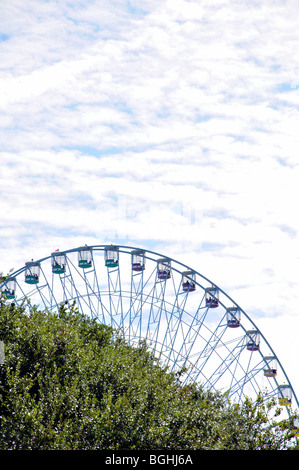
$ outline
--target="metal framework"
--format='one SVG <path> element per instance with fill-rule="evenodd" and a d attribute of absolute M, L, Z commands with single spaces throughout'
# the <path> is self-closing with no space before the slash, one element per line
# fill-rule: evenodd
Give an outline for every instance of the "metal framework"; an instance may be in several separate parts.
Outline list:
<path fill-rule="evenodd" d="M 155 252 L 127 246 L 113 245 L 95 245 L 54 252 L 42 259 L 28 262 L 0 285 L 1 295 L 18 304 L 27 303 L 29 308 L 36 306 L 48 310 L 57 310 L 63 301 L 76 301 L 79 310 L 102 323 L 116 328 L 131 345 L 136 345 L 143 339 L 168 368 L 174 372 L 186 368 L 182 379 L 185 384 L 198 381 L 208 388 L 228 393 L 228 399 L 241 403 L 245 397 L 255 398 L 259 392 L 267 398 L 278 397 L 282 405 L 294 404 L 299 409 L 299 404 L 294 390 L 279 360 L 264 336 L 246 312 L 221 289 L 197 271 L 175 260 Z"/>

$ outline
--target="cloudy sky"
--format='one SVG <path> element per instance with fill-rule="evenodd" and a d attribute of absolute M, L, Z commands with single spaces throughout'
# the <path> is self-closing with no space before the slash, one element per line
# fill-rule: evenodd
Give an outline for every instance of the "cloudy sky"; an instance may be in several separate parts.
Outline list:
<path fill-rule="evenodd" d="M 61 250 L 88 244 L 119 243 L 151 249 L 190 265 L 220 286 L 249 314 L 268 340 L 281 361 L 293 385 L 299 390 L 299 251 L 298 247 L 299 215 L 297 206 L 299 201 L 299 59 L 299 6 L 297 0 L 24 0 L 0 0 L 0 234 L 1 272 L 22 267 L 26 261 L 47 256 L 57 248 Z"/>

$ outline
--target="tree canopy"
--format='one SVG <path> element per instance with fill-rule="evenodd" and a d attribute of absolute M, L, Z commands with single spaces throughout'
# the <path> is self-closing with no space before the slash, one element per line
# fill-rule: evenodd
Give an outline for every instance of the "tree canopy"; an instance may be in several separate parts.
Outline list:
<path fill-rule="evenodd" d="M 115 331 L 93 319 L 79 313 L 74 305 L 64 304 L 55 314 L 32 307 L 29 313 L 22 307 L 10 304 L 2 299 L 0 309 L 0 340 L 4 343 L 5 359 L 0 366 L 0 450 L 187 450 L 206 449 L 227 450 L 284 449 L 297 447 L 292 436 L 293 419 L 275 422 L 269 419 L 270 414 L 280 414 L 275 401 L 264 403 L 262 396 L 254 403 L 248 399 L 243 405 L 228 404 L 225 395 L 206 390 L 199 384 L 182 386 L 180 373 L 174 374 L 161 365 L 144 343 L 134 347 L 128 345 Z"/>

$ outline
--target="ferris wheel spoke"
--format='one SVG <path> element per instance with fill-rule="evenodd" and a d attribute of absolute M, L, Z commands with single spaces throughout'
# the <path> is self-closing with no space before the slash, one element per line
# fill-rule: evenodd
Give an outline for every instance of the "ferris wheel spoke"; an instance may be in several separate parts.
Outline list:
<path fill-rule="evenodd" d="M 82 279 L 84 287 L 84 294 L 82 294 L 85 299 L 86 296 L 89 308 L 88 314 L 89 312 L 92 318 L 98 318 L 101 323 L 107 324 L 107 317 L 109 313 L 102 300 L 101 291 L 94 257 L 93 252 L 89 247 L 87 254 L 85 249 L 83 249 L 84 253 L 79 251 L 79 266 L 81 269 L 82 273 L 79 273 L 81 279 Z M 81 313 L 86 313 L 85 311 Z"/>
<path fill-rule="evenodd" d="M 247 363 L 247 367 L 244 371 L 244 376 L 243 380 L 239 382 L 239 400 L 243 394 L 245 385 L 248 381 L 247 379 L 249 376 L 254 377 L 254 375 L 252 375 L 252 369 L 250 368 L 253 357 L 253 352 L 251 351 L 249 355 L 249 358 Z M 239 366 L 239 361 L 236 361 L 235 371 L 233 375 L 233 378 L 230 389 L 231 390 L 233 383 L 238 383 L 237 378 L 236 380 L 237 375 L 236 371 L 238 364 Z M 254 385 L 254 381 L 251 381 L 252 386 Z"/>
<path fill-rule="evenodd" d="M 166 315 L 166 325 L 164 337 L 162 343 L 162 350 L 164 347 L 168 348 L 173 349 L 178 340 L 180 344 L 184 344 L 185 338 L 187 333 L 185 331 L 185 322 L 183 318 L 189 293 L 189 290 L 184 292 L 182 289 L 183 282 L 181 277 L 178 287 L 177 288 L 173 279 L 174 299 L 172 308 Z M 175 368 L 177 364 L 177 360 L 174 360 L 173 367 Z M 177 355 L 178 358 L 180 356 L 180 352 Z"/>
<path fill-rule="evenodd" d="M 131 273 L 130 294 L 130 303 L 128 312 L 124 319 L 125 322 L 127 316 L 129 320 L 127 325 L 126 323 L 126 331 L 128 339 L 130 345 L 132 338 L 136 338 L 141 341 L 142 329 L 142 314 L 143 310 L 144 280 L 144 269 L 141 270 L 136 272 L 132 269 Z"/>
<path fill-rule="evenodd" d="M 62 274 L 58 274 L 61 284 L 63 292 L 63 301 L 75 301 L 78 305 L 78 307 L 81 312 L 85 310 L 84 309 L 82 303 L 85 303 L 83 298 L 75 281 L 74 275 L 79 273 L 76 268 L 68 256 L 65 257 L 66 263 L 65 272 Z"/>
<path fill-rule="evenodd" d="M 229 350 L 226 343 L 221 340 L 226 330 L 227 325 L 223 324 L 221 319 L 218 325 L 214 331 L 213 331 L 206 325 L 199 324 L 198 330 L 194 339 L 193 345 L 196 344 L 194 340 L 201 340 L 202 346 L 197 352 L 192 355 L 190 354 L 191 357 L 196 357 L 195 366 L 198 370 L 198 375 L 202 371 L 206 364 L 214 353 L 217 352 L 217 348 L 225 346 Z M 204 330 L 203 334 L 201 334 L 202 327 Z"/>
<path fill-rule="evenodd" d="M 126 316 L 133 319 L 133 323 L 126 325 L 128 336 L 133 337 L 134 321 L 137 320 L 139 324 L 138 332 L 142 335 L 137 337 L 139 338 L 148 339 L 150 336 L 151 326 L 149 322 L 152 320 L 150 313 L 154 310 L 157 300 L 155 280 L 156 272 L 156 266 L 148 277 L 144 278 L 143 272 L 138 284 L 135 281 L 135 276 L 138 280 L 138 275 L 132 273 L 131 284 L 131 297 L 130 306 Z"/>
<path fill-rule="evenodd" d="M 246 396 L 246 394 L 244 390 L 246 385 L 250 382 L 250 385 L 254 390 L 257 395 L 260 390 L 259 384 L 256 379 L 263 369 L 262 368 L 263 361 L 262 360 L 250 369 L 250 361 L 248 361 L 248 366 L 246 371 L 242 370 L 243 374 L 241 374 L 239 378 L 234 380 L 234 384 L 232 381 L 230 388 L 229 387 L 230 392 L 229 396 L 232 397 L 236 394 L 238 395 L 238 399 L 240 400 Z"/>
<path fill-rule="evenodd" d="M 41 263 L 40 265 L 40 269 L 42 276 L 42 277 L 44 284 L 40 285 L 41 284 L 37 284 L 36 287 L 43 305 L 45 309 L 52 309 L 53 303 L 54 302 L 56 307 L 58 308 L 60 303 L 56 300 L 55 295 L 55 294 L 51 288 L 46 274 Z"/>
<path fill-rule="evenodd" d="M 165 300 L 166 284 L 170 274 L 169 266 L 165 264 L 165 271 L 163 271 L 163 276 L 160 275 L 159 266 L 157 263 L 155 275 L 155 279 L 150 300 L 151 298 L 146 334 L 146 340 L 147 338 L 155 351 L 158 344 L 160 328 L 162 327 L 162 312 L 165 311 Z"/>
<path fill-rule="evenodd" d="M 144 253 L 140 254 L 139 250 L 131 253 L 132 258 L 131 261 L 130 293 L 129 299 L 130 299 L 129 305 L 127 310 L 124 314 L 125 334 L 129 342 L 129 344 L 134 337 L 141 341 L 142 333 L 142 326 L 143 316 L 142 314 L 146 296 L 145 289 L 146 285 L 150 281 L 146 280 L 144 275 L 145 263 Z"/>
<path fill-rule="evenodd" d="M 108 277 L 108 284 L 109 300 L 110 308 L 111 326 L 115 328 L 120 329 L 123 324 L 123 311 L 122 306 L 123 302 L 120 281 L 120 277 L 119 268 L 111 270 L 108 267 L 107 271 Z"/>
<path fill-rule="evenodd" d="M 208 368 L 210 371 L 209 384 L 211 384 L 214 388 L 219 380 L 223 377 L 225 373 L 229 373 L 229 377 L 233 376 L 232 368 L 233 364 L 238 361 L 242 352 L 244 348 L 244 337 L 242 337 L 232 348 L 228 348 L 227 344 L 223 343 L 221 344 L 228 350 L 228 354 L 224 357 L 216 347 L 211 352 L 210 361 L 205 361 L 204 365 L 198 368 L 200 372 L 205 368 Z M 215 365 L 213 364 L 215 360 Z"/>
<path fill-rule="evenodd" d="M 0 284 L 0 295 L 9 301 L 26 306 L 29 310 L 36 305 L 48 310 L 57 311 L 63 301 L 75 301 L 79 311 L 118 331 L 132 346 L 144 340 L 165 365 L 173 371 L 187 369 L 181 379 L 183 384 L 200 381 L 204 386 L 216 390 L 227 390 L 229 398 L 242 402 L 249 393 L 255 396 L 267 387 L 266 396 L 271 397 L 280 394 L 284 405 L 290 404 L 292 395 L 298 407 L 298 399 L 282 366 L 269 344 L 253 323 L 249 315 L 239 308 L 227 294 L 204 276 L 182 263 L 154 252 L 133 247 L 112 245 L 84 246 L 62 252 L 57 250 L 41 260 L 28 262 Z M 270 350 L 270 356 L 264 357 L 260 349 L 260 336 L 263 346 Z M 277 374 L 285 385 L 279 385 Z M 228 301 L 233 306 L 225 306 Z M 277 364 L 273 366 L 273 358 Z"/>
<path fill-rule="evenodd" d="M 204 321 L 209 310 L 209 306 L 202 304 L 206 296 L 202 296 L 196 311 L 186 329 L 186 333 L 183 337 L 179 351 L 180 356 L 182 354 L 186 357 L 186 362 L 188 361 L 193 349 L 196 348 L 197 340 L 200 334 L 201 328 L 204 323 Z"/>

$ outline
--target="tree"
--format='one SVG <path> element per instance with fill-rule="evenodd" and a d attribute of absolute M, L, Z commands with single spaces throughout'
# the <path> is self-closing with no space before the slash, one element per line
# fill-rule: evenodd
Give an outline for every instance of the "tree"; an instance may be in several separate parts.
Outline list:
<path fill-rule="evenodd" d="M 112 329 L 78 312 L 74 305 L 63 304 L 57 313 L 46 312 L 33 307 L 29 313 L 22 307 L 7 303 L 2 299 L 0 310 L 0 339 L 5 343 L 5 361 L 0 367 L 0 450 L 56 450 L 137 449 L 156 450 L 229 449 L 282 449 L 290 445 L 291 420 L 282 424 L 271 424 L 267 415 L 269 411 L 261 398 L 254 404 L 248 400 L 243 406 L 228 404 L 224 395 L 206 390 L 199 384 L 182 386 L 179 374 L 171 373 L 161 365 L 144 343 L 140 343 L 138 347 L 131 347 Z"/>

